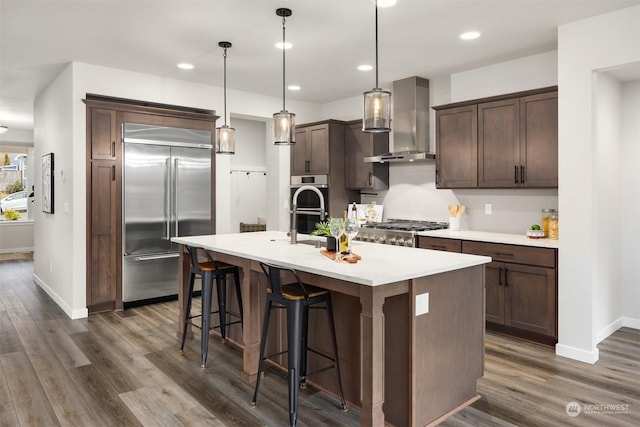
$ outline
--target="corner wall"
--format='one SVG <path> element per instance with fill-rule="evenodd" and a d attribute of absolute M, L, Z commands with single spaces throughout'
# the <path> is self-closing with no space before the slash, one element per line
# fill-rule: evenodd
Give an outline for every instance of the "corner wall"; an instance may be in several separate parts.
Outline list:
<path fill-rule="evenodd" d="M 596 313 L 600 309 L 596 291 L 598 269 L 607 268 L 598 257 L 596 236 L 600 226 L 608 226 L 598 223 L 596 204 L 597 198 L 596 115 L 594 71 L 640 61 L 640 7 L 637 6 L 560 26 L 558 32 L 558 83 L 560 90 L 559 109 L 559 205 L 562 226 L 561 239 L 562 244 L 559 256 L 559 341 L 556 347 L 557 354 L 590 363 L 598 361 Z"/>

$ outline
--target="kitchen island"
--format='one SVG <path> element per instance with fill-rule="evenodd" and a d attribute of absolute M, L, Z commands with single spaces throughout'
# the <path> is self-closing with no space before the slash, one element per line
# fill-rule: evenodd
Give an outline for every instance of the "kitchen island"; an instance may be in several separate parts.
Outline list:
<path fill-rule="evenodd" d="M 258 264 L 262 261 L 297 269 L 303 281 L 332 291 L 343 382 L 347 401 L 359 407 L 361 425 L 381 426 L 385 424 L 418 426 L 434 424 L 478 399 L 475 382 L 483 375 L 484 359 L 484 265 L 492 260 L 488 257 L 442 252 L 361 242 L 353 242 L 353 250 L 363 258 L 356 264 L 338 263 L 321 254 L 315 246 L 303 244 L 291 245 L 284 232 L 262 232 L 173 238 L 174 243 L 205 248 L 218 260 L 240 267 L 244 309 L 244 326 L 239 342 L 243 349 L 243 381 L 254 381 L 257 372 L 262 314 L 266 280 Z M 181 249 L 179 296 L 181 316 L 188 287 L 189 265 L 187 257 Z M 313 384 L 332 393 L 336 386 L 329 375 L 320 374 Z M 322 346 L 323 339 L 320 330 L 310 329 L 310 339 Z"/>

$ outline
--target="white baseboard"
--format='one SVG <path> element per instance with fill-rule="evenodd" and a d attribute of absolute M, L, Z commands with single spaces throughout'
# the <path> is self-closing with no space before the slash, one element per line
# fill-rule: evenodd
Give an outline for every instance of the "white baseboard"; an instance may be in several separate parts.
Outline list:
<path fill-rule="evenodd" d="M 623 327 L 628 327 L 636 329 L 640 329 L 640 319 L 635 319 L 627 317 L 620 317 L 615 321 L 598 332 L 596 336 L 596 342 L 599 343 L 608 337 L 612 334 L 619 329 Z"/>
<path fill-rule="evenodd" d="M 21 248 L 14 248 L 4 249 L 0 249 L 0 254 L 11 253 L 22 253 L 33 252 L 35 248 L 31 247 L 25 247 Z"/>
<path fill-rule="evenodd" d="M 88 310 L 86 307 L 79 309 L 73 309 L 67 305 L 65 301 L 52 289 L 41 279 L 34 273 L 33 278 L 36 283 L 56 302 L 67 315 L 70 318 L 74 320 L 88 317 Z"/>
<path fill-rule="evenodd" d="M 593 364 L 598 361 L 599 357 L 599 349 L 596 348 L 592 351 L 588 351 L 581 349 L 560 344 L 556 344 L 555 351 L 556 355 L 568 358 L 589 364 Z"/>
<path fill-rule="evenodd" d="M 627 317 L 623 317 L 622 320 L 622 326 L 640 330 L 640 319 L 635 319 Z"/>

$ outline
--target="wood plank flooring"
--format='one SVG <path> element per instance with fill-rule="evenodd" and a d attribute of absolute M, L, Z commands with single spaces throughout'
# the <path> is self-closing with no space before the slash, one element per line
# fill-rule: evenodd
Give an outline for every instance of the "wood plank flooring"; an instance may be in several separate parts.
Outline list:
<path fill-rule="evenodd" d="M 177 302 L 171 302 L 134 308 L 125 311 L 93 315 L 87 319 L 70 320 L 32 280 L 33 265 L 28 259 L 0 263 L 0 426 L 283 426 L 288 424 L 286 382 L 277 375 L 268 373 L 262 384 L 257 409 L 249 408 L 253 387 L 240 381 L 241 355 L 235 348 L 221 344 L 215 337 L 210 341 L 209 368 L 203 372 L 199 367 L 199 338 L 189 339 L 184 357 L 178 353 L 176 332 Z M 550 349 L 489 333 L 486 339 L 485 376 L 478 382 L 480 400 L 443 422 L 442 426 L 623 426 L 640 425 L 640 331 L 623 327 L 600 344 L 600 360 L 592 366 L 556 356 Z M 357 408 L 341 414 L 337 400 L 308 388 L 301 393 L 299 424 L 303 426 L 359 426 Z M 569 402 L 576 402 L 580 413 L 573 418 L 565 410 Z"/>

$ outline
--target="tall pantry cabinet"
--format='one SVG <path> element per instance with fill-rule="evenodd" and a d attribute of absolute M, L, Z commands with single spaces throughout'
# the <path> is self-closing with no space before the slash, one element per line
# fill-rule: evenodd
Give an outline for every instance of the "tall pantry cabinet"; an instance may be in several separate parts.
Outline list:
<path fill-rule="evenodd" d="M 86 176 L 87 200 L 86 212 L 87 218 L 86 241 L 86 302 L 89 313 L 122 309 L 122 182 L 122 124 L 126 122 L 173 127 L 180 127 L 215 131 L 216 112 L 182 107 L 87 94 L 85 101 L 86 109 L 87 172 Z M 214 207 L 212 205 L 212 230 L 215 223 Z M 212 149 L 212 167 L 215 167 L 215 155 Z M 215 183 L 212 183 L 212 202 L 214 199 Z"/>

